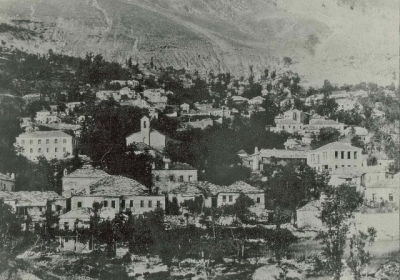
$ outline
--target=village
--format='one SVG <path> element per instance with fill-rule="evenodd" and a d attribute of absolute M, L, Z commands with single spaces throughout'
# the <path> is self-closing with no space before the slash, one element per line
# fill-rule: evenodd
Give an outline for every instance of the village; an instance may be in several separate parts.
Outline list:
<path fill-rule="evenodd" d="M 232 246 L 240 249 L 225 249 L 223 258 L 240 259 L 251 258 L 243 252 L 252 251 L 251 237 L 240 237 L 239 229 L 260 230 L 253 239 L 271 238 L 276 234 L 287 234 L 293 241 L 276 242 L 268 250 L 275 253 L 277 278 L 281 274 L 298 275 L 300 269 L 281 265 L 281 261 L 290 259 L 288 249 L 296 238 L 311 239 L 326 228 L 329 219 L 322 217 L 338 190 L 357 193 L 360 202 L 350 212 L 348 235 L 374 227 L 376 241 L 398 241 L 400 188 L 399 113 L 393 110 L 399 102 L 398 89 L 364 84 L 356 86 L 339 88 L 326 81 L 321 89 L 301 90 L 298 74 L 266 70 L 263 75 L 237 78 L 229 74 L 200 78 L 194 73 L 180 73 L 179 69 L 156 70 L 148 64 L 128 66 L 129 79 L 100 80 L 98 84 L 80 83 L 72 91 L 68 88 L 27 93 L 19 97 L 11 93 L 1 94 L 1 114 L 7 122 L 15 115 L 19 126 L 10 130 L 18 131 L 9 147 L 10 158 L 2 158 L 0 178 L 0 205 L 12 214 L 19 231 L 46 236 L 40 251 L 28 250 L 31 258 L 37 257 L 66 255 L 83 256 L 99 250 L 111 253 L 112 257 L 141 256 L 146 265 L 143 269 L 133 268 L 129 275 L 139 277 L 153 273 L 166 272 L 161 249 L 151 249 L 158 241 L 140 241 L 140 226 L 144 238 L 164 240 L 146 221 L 157 220 L 164 235 L 193 230 L 193 246 L 200 246 L 204 237 L 216 239 L 216 231 L 232 231 Z M 202 249 L 192 253 L 204 259 L 213 259 L 212 249 Z M 12 104 L 17 98 L 22 105 L 21 114 L 16 116 L 7 102 Z M 44 179 L 35 183 L 22 180 L 29 171 Z M 26 171 L 11 166 L 11 162 L 25 162 Z M 205 143 L 213 144 L 213 135 L 219 135 L 213 152 Z M 309 273 L 317 269 L 305 261 Z M 175 243 L 165 250 L 173 254 Z M 212 236 L 195 230 L 210 230 Z M 146 244 L 146 249 L 134 247 L 141 243 Z M 382 226 L 379 221 L 389 221 L 390 225 Z M 142 256 L 152 254 L 153 262 Z M 205 139 L 197 143 L 196 134 Z M 42 174 L 41 168 L 48 168 L 48 173 Z M 245 133 L 254 129 L 254 136 Z M 206 272 L 209 263 L 203 263 Z"/>

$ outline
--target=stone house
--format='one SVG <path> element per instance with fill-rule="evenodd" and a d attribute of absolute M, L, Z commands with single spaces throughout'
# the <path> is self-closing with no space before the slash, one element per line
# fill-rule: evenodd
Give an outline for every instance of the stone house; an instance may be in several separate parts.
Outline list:
<path fill-rule="evenodd" d="M 264 169 L 264 165 L 285 165 L 291 162 L 307 162 L 307 151 L 288 150 L 274 149 L 262 149 L 258 152 L 258 148 L 255 148 L 255 153 L 246 158 L 242 159 L 245 166 L 252 168 L 253 171 L 261 171 Z"/>
<path fill-rule="evenodd" d="M 117 211 L 125 211 L 129 209 L 133 214 L 142 214 L 146 212 L 152 211 L 158 208 L 165 209 L 165 198 L 161 195 L 153 195 L 148 193 L 148 189 L 146 187 L 135 180 L 120 176 L 107 176 L 89 186 L 89 191 L 85 190 L 72 196 L 67 203 L 67 209 L 72 211 L 81 208 L 92 208 L 95 202 L 99 203 L 105 208 L 109 207 L 114 209 Z"/>
<path fill-rule="evenodd" d="M 0 173 L 0 191 L 8 191 L 12 192 L 15 191 L 15 174 L 13 173 L 10 175 L 9 173 L 5 174 Z"/>
<path fill-rule="evenodd" d="M 79 193 L 84 190 L 88 191 L 91 184 L 96 182 L 105 177 L 110 175 L 100 169 L 96 169 L 89 165 L 84 165 L 83 167 L 72 172 L 68 174 L 66 169 L 64 171 L 64 175 L 62 179 L 62 196 L 68 198 L 77 193 Z"/>
<path fill-rule="evenodd" d="M 152 170 L 152 174 L 153 182 L 188 182 L 197 181 L 198 175 L 197 169 L 193 167 L 186 163 L 175 162 L 171 163 L 169 159 L 164 159 L 164 165 L 156 167 Z"/>
<path fill-rule="evenodd" d="M 78 208 L 80 209 L 73 210 L 59 216 L 59 228 L 65 230 L 75 230 L 79 228 L 90 228 L 90 220 L 94 213 L 93 209 L 89 208 Z M 113 208 L 101 208 L 99 211 L 100 221 L 112 220 L 118 212 Z"/>
<path fill-rule="evenodd" d="M 323 225 L 321 220 L 319 217 L 321 213 L 321 201 L 317 200 L 316 201 L 312 201 L 301 207 L 296 210 L 297 218 L 297 226 L 300 228 L 307 228 L 322 229 Z"/>

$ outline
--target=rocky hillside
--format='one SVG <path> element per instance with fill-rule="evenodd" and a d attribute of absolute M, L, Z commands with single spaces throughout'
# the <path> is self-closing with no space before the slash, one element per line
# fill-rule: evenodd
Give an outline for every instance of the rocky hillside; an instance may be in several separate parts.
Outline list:
<path fill-rule="evenodd" d="M 177 68 L 198 69 L 206 73 L 210 70 L 228 72 L 238 75 L 246 75 L 251 64 L 257 74 L 267 67 L 281 68 L 288 67 L 302 74 L 306 83 L 322 83 L 325 78 L 338 83 L 356 83 L 360 81 L 371 81 L 386 85 L 397 79 L 398 63 L 398 27 L 394 24 L 399 16 L 395 1 L 375 0 L 219 0 L 53 0 L 0 0 L 0 22 L 5 23 L 0 30 L 0 38 L 7 44 L 35 52 L 47 52 L 51 47 L 54 51 L 80 56 L 87 52 L 102 53 L 106 58 L 121 61 L 131 57 L 140 62 L 149 61 L 152 56 L 155 64 L 163 67 L 171 65 Z M 291 57 L 291 65 L 283 63 L 283 57 Z M 6 29 L 17 26 L 20 31 Z"/>

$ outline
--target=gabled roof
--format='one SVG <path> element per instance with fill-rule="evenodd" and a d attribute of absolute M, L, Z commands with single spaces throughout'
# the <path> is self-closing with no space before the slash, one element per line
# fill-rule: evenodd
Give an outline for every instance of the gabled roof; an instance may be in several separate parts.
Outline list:
<path fill-rule="evenodd" d="M 169 170 L 197 170 L 197 169 L 186 163 L 177 162 L 173 162 L 169 164 Z M 154 170 L 165 170 L 165 165 L 163 165 L 159 167 Z"/>
<path fill-rule="evenodd" d="M 114 196 L 118 197 L 120 196 L 141 195 L 145 195 L 148 193 L 148 189 L 143 185 L 135 180 L 126 177 L 109 175 L 109 176 L 103 178 L 90 185 L 89 189 L 91 189 L 87 195 L 84 189 L 79 195 L 88 196 Z"/>
<path fill-rule="evenodd" d="M 71 138 L 73 137 L 61 131 L 35 131 L 33 132 L 28 132 L 20 134 L 19 137 L 36 138 L 46 138 L 63 137 L 67 137 Z"/>
<path fill-rule="evenodd" d="M 351 145 L 351 144 L 339 142 L 334 142 L 323 146 L 313 151 L 317 151 L 334 150 L 359 150 L 361 151 L 362 149 Z"/>
<path fill-rule="evenodd" d="M 41 207 L 46 206 L 48 200 L 49 201 L 64 199 L 64 198 L 53 191 L 39 192 L 41 191 L 23 191 L 15 192 L 1 191 L 0 194 L 0 198 L 3 198 L 5 200 L 16 200 L 16 205 L 25 206 L 39 206 Z"/>
<path fill-rule="evenodd" d="M 84 166 L 81 168 L 76 170 L 71 173 L 64 176 L 64 178 L 103 178 L 110 175 L 103 171 L 104 170 L 97 169 L 91 166 Z"/>
<path fill-rule="evenodd" d="M 283 158 L 301 158 L 306 159 L 307 157 L 307 152 L 305 151 L 284 150 L 282 150 L 284 149 L 261 149 L 259 152 L 260 156 L 270 158 L 270 157 Z"/>
<path fill-rule="evenodd" d="M 313 200 L 315 201 L 311 201 L 302 207 L 298 208 L 297 211 L 318 211 L 320 210 L 322 205 L 320 200 Z"/>
<path fill-rule="evenodd" d="M 7 176 L 6 174 L 0 173 L 0 179 L 3 180 L 11 181 L 15 181 L 15 179 L 12 179 L 11 176 Z"/>

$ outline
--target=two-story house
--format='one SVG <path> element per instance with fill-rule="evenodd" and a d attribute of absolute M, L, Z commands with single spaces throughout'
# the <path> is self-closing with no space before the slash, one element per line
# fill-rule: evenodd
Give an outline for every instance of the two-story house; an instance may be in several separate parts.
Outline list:
<path fill-rule="evenodd" d="M 355 167 L 359 167 L 366 166 L 365 160 L 362 154 L 362 149 L 357 147 L 352 146 L 351 144 L 339 142 L 333 142 L 335 143 L 330 143 L 317 149 L 307 152 L 307 161 L 308 165 L 318 171 L 326 171 L 335 170 L 340 168 Z"/>
<path fill-rule="evenodd" d="M 174 162 L 171 163 L 169 159 L 164 158 L 164 164 L 161 166 L 156 166 L 152 170 L 152 174 L 153 182 L 186 182 L 197 181 L 198 174 L 197 169 L 193 167 L 186 163 Z"/>
<path fill-rule="evenodd" d="M 21 148 L 21 153 L 26 157 L 31 160 L 37 160 L 38 157 L 43 156 L 48 160 L 55 159 L 62 159 L 68 156 L 73 154 L 74 144 L 73 137 L 61 131 L 36 131 L 20 134 L 16 139 L 16 146 Z"/>

